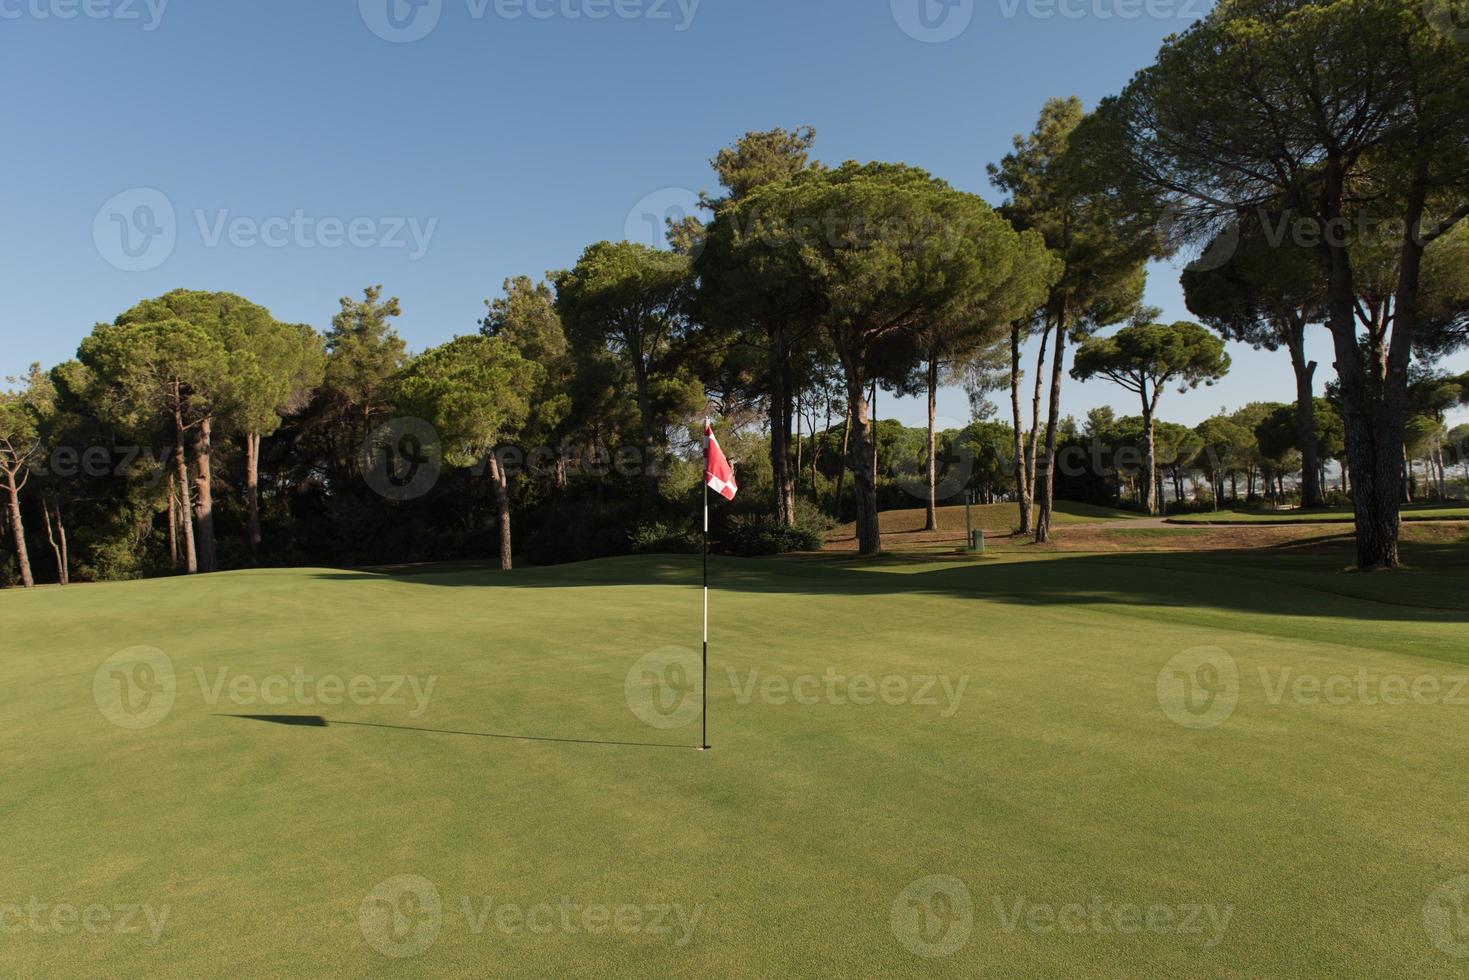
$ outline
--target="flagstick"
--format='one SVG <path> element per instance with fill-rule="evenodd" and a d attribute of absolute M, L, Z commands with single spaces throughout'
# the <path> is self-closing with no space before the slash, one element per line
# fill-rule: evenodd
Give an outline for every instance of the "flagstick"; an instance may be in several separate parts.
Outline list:
<path fill-rule="evenodd" d="M 709 486 L 705 479 L 702 490 L 704 512 L 703 518 L 703 633 L 702 680 L 703 710 L 701 716 L 702 724 L 701 751 L 706 751 L 710 749 L 707 736 L 708 686 L 708 560 Z M 706 442 L 706 462 L 708 455 L 708 448 Z"/>

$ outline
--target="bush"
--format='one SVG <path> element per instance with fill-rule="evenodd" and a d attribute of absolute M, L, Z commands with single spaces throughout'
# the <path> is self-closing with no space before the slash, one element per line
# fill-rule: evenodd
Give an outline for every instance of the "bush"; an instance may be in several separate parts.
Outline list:
<path fill-rule="evenodd" d="M 674 526 L 664 522 L 656 522 L 637 526 L 627 535 L 632 552 L 638 554 L 656 553 L 673 554 L 699 553 L 702 544 L 700 536 L 690 528 Z"/>
<path fill-rule="evenodd" d="M 1194 514 L 1216 511 L 1214 496 L 1208 491 L 1200 489 L 1194 498 L 1181 500 L 1169 500 L 1166 506 L 1166 515 Z"/>
<path fill-rule="evenodd" d="M 772 555 L 796 551 L 816 551 L 824 545 L 827 532 L 832 528 L 831 521 L 812 508 L 798 507 L 797 520 L 794 526 L 781 525 L 772 515 L 760 514 L 735 515 L 729 518 L 722 541 L 723 550 L 742 556 Z"/>
<path fill-rule="evenodd" d="M 558 564 L 628 554 L 629 536 L 626 528 L 632 524 L 632 507 L 619 501 L 599 507 L 591 496 L 552 502 L 527 513 L 517 527 L 517 539 L 530 563 L 540 565 Z"/>
<path fill-rule="evenodd" d="M 811 550 L 815 550 L 824 545 L 826 536 L 836 525 L 836 521 L 816 504 L 801 497 L 796 504 L 796 527 L 818 535 L 816 545 Z"/>

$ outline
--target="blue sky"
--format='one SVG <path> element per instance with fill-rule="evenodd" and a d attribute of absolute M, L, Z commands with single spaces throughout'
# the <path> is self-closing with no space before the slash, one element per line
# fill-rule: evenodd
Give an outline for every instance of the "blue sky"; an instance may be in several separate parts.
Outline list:
<path fill-rule="evenodd" d="M 662 213 L 714 184 L 707 159 L 745 130 L 809 124 L 818 128 L 818 158 L 906 161 L 997 202 L 983 174 L 1051 96 L 1078 94 L 1091 106 L 1151 59 L 1161 39 L 1203 13 L 1203 0 L 254 0 L 0 0 L 0 79 L 6 91 L 0 185 L 0 375 L 69 357 L 90 328 L 143 298 L 180 286 L 234 291 L 270 307 L 278 318 L 326 327 L 340 297 L 377 282 L 404 302 L 399 330 L 417 350 L 469 331 L 506 276 L 568 266 L 590 241 L 650 235 L 642 215 Z M 1234 373 L 1215 388 L 1165 396 L 1164 416 L 1191 424 L 1227 405 L 1292 397 L 1286 356 L 1231 345 Z M 1126 393 L 1103 382 L 1068 382 L 1063 407 L 1078 416 L 1099 403 L 1135 413 Z M 1148 297 L 1170 317 L 1185 317 L 1174 269 L 1158 267 Z M 948 391 L 939 410 L 958 425 L 969 413 L 962 392 Z M 1322 331 L 1312 351 L 1329 377 L 1330 350 Z M 917 423 L 922 407 L 909 401 L 896 414 Z M 1444 366 L 1469 370 L 1462 354 Z"/>

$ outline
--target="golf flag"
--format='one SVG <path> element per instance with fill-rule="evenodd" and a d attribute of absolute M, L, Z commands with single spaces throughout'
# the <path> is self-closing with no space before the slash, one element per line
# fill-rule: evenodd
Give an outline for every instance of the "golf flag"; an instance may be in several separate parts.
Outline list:
<path fill-rule="evenodd" d="M 723 453 L 715 437 L 710 424 L 706 421 L 704 432 L 706 441 L 706 459 L 705 484 L 727 500 L 733 501 L 738 489 L 732 467 Z"/>
<path fill-rule="evenodd" d="M 704 488 L 701 492 L 703 507 L 703 625 L 702 688 L 703 707 L 701 729 L 701 749 L 707 751 L 710 747 L 708 741 L 708 627 L 709 605 L 708 570 L 709 490 L 713 490 L 729 501 L 733 500 L 738 490 L 732 467 L 722 451 L 714 435 L 710 422 L 706 420 L 704 428 L 706 464 L 704 478 Z"/>

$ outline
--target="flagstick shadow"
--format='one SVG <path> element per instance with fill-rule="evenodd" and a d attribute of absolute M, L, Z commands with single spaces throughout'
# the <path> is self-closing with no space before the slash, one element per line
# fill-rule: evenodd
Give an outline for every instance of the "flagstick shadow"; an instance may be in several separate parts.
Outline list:
<path fill-rule="evenodd" d="M 354 726 L 414 732 L 509 740 L 630 747 L 640 747 L 697 750 L 697 746 L 668 743 L 648 743 L 640 742 L 516 735 L 441 729 L 378 723 L 330 720 L 318 715 L 289 715 L 225 714 L 216 716 L 244 719 L 289 726 L 308 727 Z"/>

